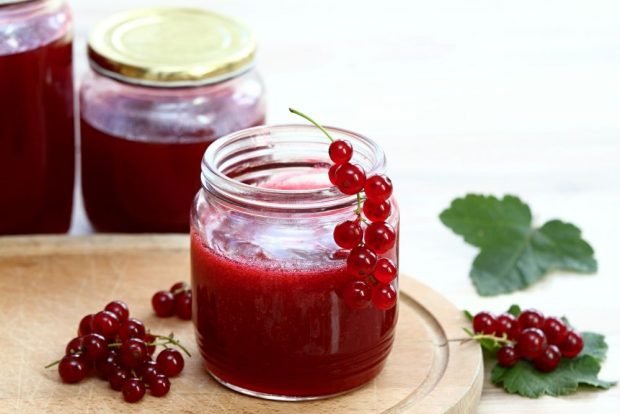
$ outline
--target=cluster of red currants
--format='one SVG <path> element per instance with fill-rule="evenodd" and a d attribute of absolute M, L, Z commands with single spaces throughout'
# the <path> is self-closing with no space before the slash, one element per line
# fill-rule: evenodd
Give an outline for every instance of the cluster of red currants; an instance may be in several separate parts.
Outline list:
<path fill-rule="evenodd" d="M 378 256 L 393 248 L 396 242 L 396 233 L 393 227 L 386 221 L 390 215 L 392 208 L 390 200 L 393 190 L 392 182 L 386 175 L 378 174 L 367 178 L 364 169 L 358 165 L 350 163 L 353 153 L 352 145 L 347 140 L 334 140 L 329 147 L 329 155 L 334 164 L 329 170 L 329 179 L 343 194 L 358 196 L 358 206 L 353 219 L 345 221 L 337 225 L 334 230 L 334 239 L 337 245 L 350 251 L 347 257 L 347 271 L 353 278 L 342 290 L 343 299 L 348 306 L 354 309 L 364 309 L 372 303 L 377 309 L 388 310 L 395 306 L 398 294 L 391 282 L 397 277 L 397 268 L 390 259 Z"/>
<path fill-rule="evenodd" d="M 191 320 L 192 316 L 192 292 L 190 286 L 184 282 L 177 282 L 171 287 L 169 291 L 162 290 L 154 294 L 151 301 L 153 309 L 158 317 L 170 317 L 176 314 L 180 319 L 187 320 Z"/>
<path fill-rule="evenodd" d="M 112 389 L 122 392 L 124 400 L 131 403 L 139 401 L 145 394 L 148 387 L 152 396 L 161 397 L 168 393 L 171 386 L 169 378 L 179 375 L 184 366 L 184 359 L 180 352 L 167 346 L 177 346 L 187 352 L 173 336 L 164 336 L 154 335 L 147 331 L 144 324 L 140 320 L 129 317 L 129 309 L 123 301 L 113 301 L 108 304 L 103 311 L 83 317 L 79 324 L 78 335 L 67 344 L 64 357 L 59 361 L 49 365 L 48 367 L 58 364 L 58 371 L 63 383 L 76 383 L 84 379 L 93 371 L 102 379 L 108 381 Z M 153 359 L 157 345 L 166 347 Z"/>
<path fill-rule="evenodd" d="M 477 334 L 489 335 L 505 343 L 497 353 L 498 364 L 505 367 L 513 366 L 522 359 L 531 361 L 538 371 L 550 372 L 556 369 L 562 358 L 574 358 L 579 355 L 584 346 L 583 338 L 579 333 L 569 328 L 561 319 L 554 317 L 546 317 L 537 310 L 530 309 L 521 312 L 517 318 L 507 313 L 496 317 L 488 312 L 481 312 L 475 315 L 473 321 L 473 330 Z"/>

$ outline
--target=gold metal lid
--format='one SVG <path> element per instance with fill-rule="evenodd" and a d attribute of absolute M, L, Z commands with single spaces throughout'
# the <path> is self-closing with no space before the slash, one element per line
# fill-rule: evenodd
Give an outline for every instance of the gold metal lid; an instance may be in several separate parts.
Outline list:
<path fill-rule="evenodd" d="M 88 47 L 90 62 L 94 70 L 106 76 L 132 83 L 164 87 L 192 86 L 218 82 L 235 76 L 250 68 L 254 60 L 256 44 L 253 34 L 247 27 L 229 18 L 202 9 L 180 8 L 149 8 L 134 10 L 113 15 L 100 22 L 90 33 Z"/>

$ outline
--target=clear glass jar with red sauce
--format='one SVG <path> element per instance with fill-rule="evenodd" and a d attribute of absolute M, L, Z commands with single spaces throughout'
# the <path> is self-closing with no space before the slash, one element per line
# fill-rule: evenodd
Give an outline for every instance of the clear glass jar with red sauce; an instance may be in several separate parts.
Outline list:
<path fill-rule="evenodd" d="M 357 280 L 346 271 L 349 251 L 338 248 L 333 239 L 335 225 L 353 218 L 357 207 L 356 195 L 346 196 L 330 184 L 328 177 L 329 159 L 328 152 L 329 142 L 320 130 L 311 126 L 290 125 L 258 127 L 233 133 L 217 141 L 207 149 L 202 164 L 202 188 L 195 198 L 191 222 L 191 257 L 195 328 L 198 344 L 208 372 L 222 384 L 239 392 L 268 399 L 299 400 L 318 398 L 339 394 L 363 385 L 380 373 L 391 350 L 398 313 L 395 299 L 388 307 L 380 308 L 373 302 L 349 304 L 346 299 L 346 290 Z M 368 138 L 343 129 L 327 128 L 334 139 L 345 139 L 353 143 L 354 162 L 364 167 L 368 175 L 383 173 L 386 159 L 381 148 Z M 392 212 L 388 220 L 398 235 L 399 211 L 392 196 Z M 380 255 L 398 265 L 398 236 L 396 245 Z M 372 290 L 386 287 L 370 276 L 367 281 Z M 393 292 L 397 291 L 398 279 L 396 275 L 389 285 Z"/>
<path fill-rule="evenodd" d="M 86 75 L 80 89 L 82 190 L 86 212 L 95 230 L 109 232 L 187 232 L 189 227 L 189 213 L 193 198 L 200 185 L 200 162 L 206 148 L 216 139 L 231 132 L 264 123 L 265 117 L 264 86 L 253 65 L 256 46 L 251 32 L 244 26 L 228 18 L 200 9 L 153 8 L 129 11 L 105 19 L 91 32 L 88 50 L 92 71 Z"/>
<path fill-rule="evenodd" d="M 71 13 L 64 0 L 0 0 L 0 234 L 47 233 L 61 233 L 69 230 L 73 201 L 75 152 L 74 133 L 73 64 L 72 59 L 73 27 Z"/>

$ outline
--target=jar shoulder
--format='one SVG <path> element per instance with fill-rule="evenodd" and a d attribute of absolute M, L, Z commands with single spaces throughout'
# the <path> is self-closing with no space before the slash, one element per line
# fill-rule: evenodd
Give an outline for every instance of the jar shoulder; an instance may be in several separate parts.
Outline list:
<path fill-rule="evenodd" d="M 80 88 L 80 109 L 82 121 L 106 133 L 131 139 L 164 141 L 181 137 L 187 138 L 208 136 L 218 137 L 232 131 L 263 123 L 265 115 L 264 84 L 259 74 L 253 70 L 233 79 L 213 85 L 183 88 L 157 88 L 124 83 L 104 76 L 91 70 L 83 79 Z"/>
<path fill-rule="evenodd" d="M 21 3 L 0 7 L 0 56 L 27 52 L 47 45 L 65 37 L 73 39 L 73 20 L 70 8 L 65 0 L 47 0 L 45 1 Z"/>

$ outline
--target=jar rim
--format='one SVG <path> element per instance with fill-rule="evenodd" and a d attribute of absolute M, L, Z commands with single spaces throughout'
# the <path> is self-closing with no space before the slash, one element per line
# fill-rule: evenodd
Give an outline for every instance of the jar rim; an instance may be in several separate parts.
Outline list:
<path fill-rule="evenodd" d="M 315 126 L 300 124 L 279 124 L 253 127 L 234 132 L 216 140 L 207 149 L 203 157 L 201 178 L 203 189 L 214 195 L 241 206 L 272 211 L 316 212 L 344 208 L 357 203 L 357 196 L 343 194 L 334 186 L 311 189 L 283 189 L 265 188 L 245 183 L 228 175 L 223 169 L 222 163 L 228 163 L 240 154 L 245 157 L 251 156 L 252 152 L 264 154 L 278 150 L 277 143 L 293 147 L 296 139 L 300 145 L 304 144 L 324 147 L 323 160 L 316 160 L 317 164 L 327 167 L 329 160 L 328 151 L 330 140 Z M 323 126 L 334 139 L 348 139 L 354 147 L 354 157 L 352 162 L 361 164 L 368 176 L 384 172 L 386 164 L 385 154 L 380 146 L 373 140 L 363 135 L 343 128 Z M 230 147 L 239 146 L 237 152 Z"/>

